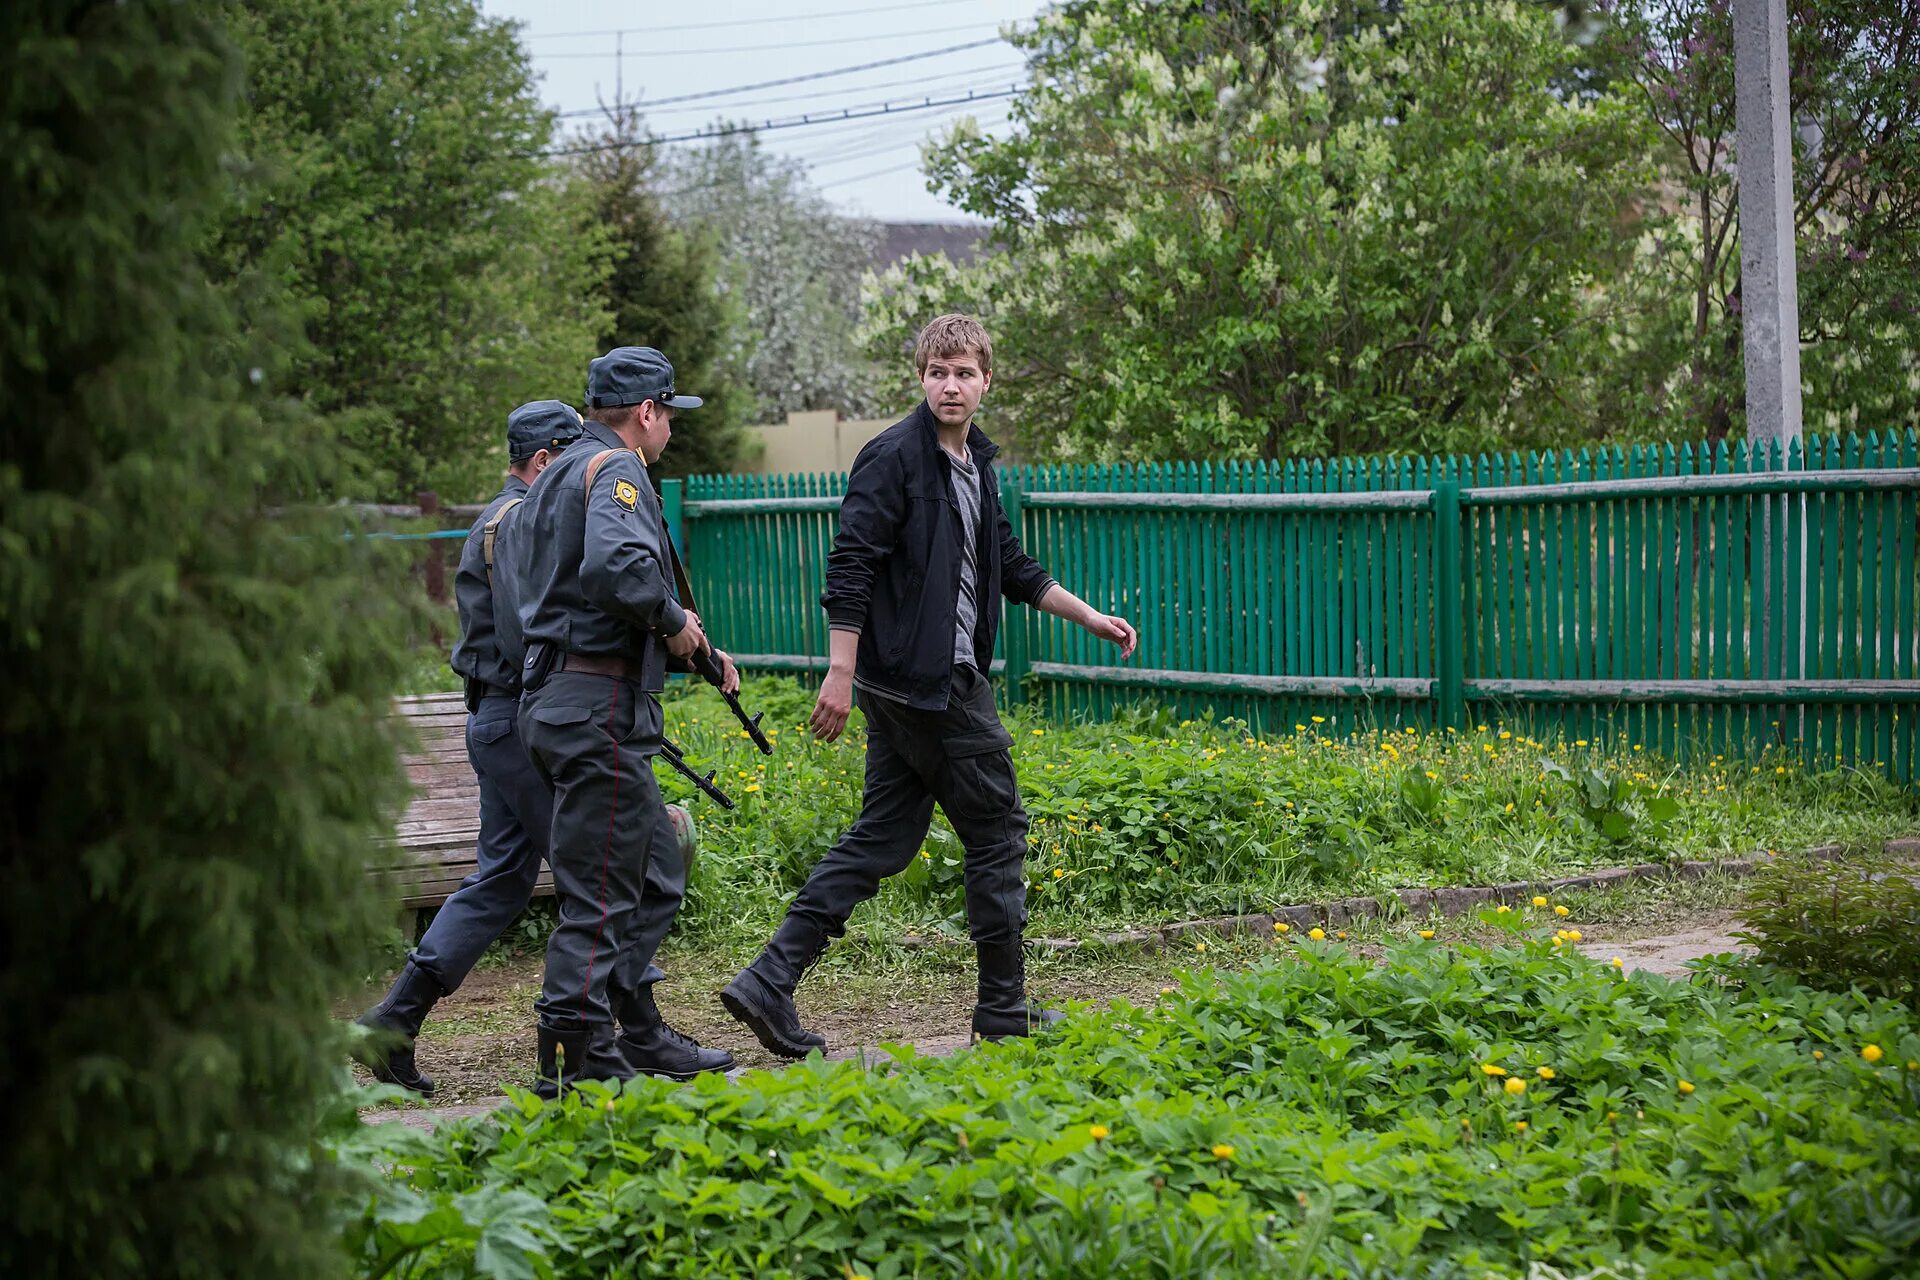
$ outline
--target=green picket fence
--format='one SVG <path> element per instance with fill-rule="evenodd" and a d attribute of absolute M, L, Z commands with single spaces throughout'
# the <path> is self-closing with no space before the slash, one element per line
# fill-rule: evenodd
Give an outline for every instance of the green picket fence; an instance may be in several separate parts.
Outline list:
<path fill-rule="evenodd" d="M 1098 715 L 1143 696 L 1285 732 L 1319 714 L 1334 726 L 1458 726 L 1495 722 L 1596 740 L 1620 738 L 1672 756 L 1792 748 L 1811 766 L 1860 765 L 1915 780 L 1920 686 L 1920 435 L 1817 437 L 1787 450 L 1659 445 L 1530 455 L 1257 463 L 1012 467 L 1001 474 L 1004 501 L 1026 547 L 1070 589 L 1140 628 L 1141 648 L 1129 664 L 1076 628 L 1022 607 L 1006 612 L 996 666 L 1013 701 L 1033 701 L 1055 716 Z M 699 477 L 666 483 L 666 502 L 711 633 L 750 669 L 822 671 L 828 639 L 818 600 L 845 475 Z"/>

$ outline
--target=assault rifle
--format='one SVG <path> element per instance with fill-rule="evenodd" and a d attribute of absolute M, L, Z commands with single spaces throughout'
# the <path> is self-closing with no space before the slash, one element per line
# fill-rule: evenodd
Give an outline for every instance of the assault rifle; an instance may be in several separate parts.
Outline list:
<path fill-rule="evenodd" d="M 765 712 L 754 713 L 750 718 L 735 693 L 726 692 L 723 687 L 723 671 L 710 648 L 696 652 L 689 660 L 696 672 L 719 691 L 734 715 L 759 750 L 764 754 L 772 755 L 775 749 L 759 726 Z"/>
<path fill-rule="evenodd" d="M 671 766 L 724 810 L 732 810 L 736 807 L 734 801 L 713 782 L 718 770 L 710 770 L 704 777 L 686 762 L 683 753 L 677 744 L 663 737 L 660 755 Z"/>

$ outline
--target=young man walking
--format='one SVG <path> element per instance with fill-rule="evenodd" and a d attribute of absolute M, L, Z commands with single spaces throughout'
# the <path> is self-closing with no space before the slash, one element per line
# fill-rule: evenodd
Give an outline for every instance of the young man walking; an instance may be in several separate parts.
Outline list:
<path fill-rule="evenodd" d="M 869 727 L 863 809 L 856 823 L 818 863 L 765 950 L 721 993 L 724 1007 L 775 1054 L 798 1059 L 826 1042 L 802 1026 L 792 998 L 799 980 L 883 878 L 905 869 L 923 843 L 937 802 L 965 846 L 965 901 L 979 964 L 978 998 L 971 1025 L 976 1037 L 1022 1035 L 1061 1016 L 1027 1000 L 1022 945 L 1027 817 L 1019 802 L 1009 736 L 998 717 L 988 676 L 1001 596 L 1063 618 L 1133 654 L 1138 636 L 1126 620 L 1099 612 L 1055 582 L 1022 548 L 1000 504 L 992 461 L 998 449 L 971 420 L 991 381 L 992 351 L 985 330 L 969 316 L 946 314 L 920 333 L 914 359 L 926 399 L 913 413 L 864 446 L 851 469 L 822 599 L 830 624 L 830 666 L 810 720 L 815 734 L 831 742 L 846 725 L 856 690 Z"/>
<path fill-rule="evenodd" d="M 673 413 L 703 403 L 675 390 L 671 364 L 654 348 L 620 347 L 591 362 L 587 387 L 588 417 L 582 437 L 533 487 L 516 515 L 513 589 L 526 648 L 518 729 L 537 770 L 554 790 L 549 857 L 560 907 L 537 1009 L 540 1093 L 550 1097 L 581 1079 L 621 1080 L 635 1074 L 634 1061 L 672 1049 L 689 1060 L 688 1074 L 731 1066 L 731 1057 L 672 1032 L 673 1045 L 658 1043 L 668 1031 L 652 1000 L 651 948 L 643 943 L 649 863 L 673 855 L 678 843 L 651 772 L 664 725 L 658 698 L 669 663 L 710 647 L 698 620 L 675 600 L 667 530 L 647 469 L 667 446 Z M 731 660 L 716 650 L 729 691 L 739 684 Z"/>
<path fill-rule="evenodd" d="M 454 585 L 460 632 L 449 663 L 465 682 L 467 753 L 479 783 L 480 817 L 475 870 L 444 903 L 385 998 L 358 1021 L 382 1035 L 365 1047 L 363 1059 L 379 1080 L 431 1096 L 435 1083 L 416 1064 L 414 1041 L 432 1005 L 459 986 L 489 945 L 529 904 L 546 851 L 551 815 L 551 796 L 520 743 L 515 720 L 521 688 L 519 630 L 493 568 L 492 552 L 502 525 L 524 499 L 536 477 L 582 432 L 580 415 L 561 401 L 548 400 L 519 405 L 508 417 L 509 472 L 503 489 L 483 509 L 464 542 Z"/>

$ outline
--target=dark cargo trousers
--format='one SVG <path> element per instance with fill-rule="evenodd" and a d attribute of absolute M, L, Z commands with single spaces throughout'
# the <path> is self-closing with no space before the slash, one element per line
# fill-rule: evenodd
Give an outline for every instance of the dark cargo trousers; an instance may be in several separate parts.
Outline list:
<path fill-rule="evenodd" d="M 651 962 L 684 897 L 686 868 L 652 773 L 651 758 L 659 752 L 663 721 L 658 700 L 631 679 L 561 671 L 522 698 L 518 726 L 533 765 L 553 789 L 549 859 L 558 903 L 558 923 L 548 943 L 543 989 L 535 1004 L 541 1025 L 560 1034 L 620 1020 L 641 988 L 662 976 Z"/>
<path fill-rule="evenodd" d="M 552 822 L 552 792 L 521 741 L 517 725 L 518 698 L 503 695 L 486 696 L 466 723 L 467 756 L 479 782 L 481 807 L 475 869 L 441 907 L 409 958 L 449 994 L 458 988 L 486 950 L 531 901 L 542 862 L 546 860 Z M 650 984 L 665 976 L 650 962 L 673 923 L 685 894 L 686 870 L 675 839 L 648 861 L 636 946 L 644 967 L 641 984 Z"/>
<path fill-rule="evenodd" d="M 841 937 L 853 908 L 876 894 L 880 880 L 904 870 L 924 844 L 936 802 L 965 846 L 963 877 L 970 932 L 975 943 L 1018 943 L 1026 921 L 1024 871 L 1028 818 L 1018 799 L 1010 736 L 999 721 L 989 680 L 972 666 L 956 668 L 948 706 L 939 712 L 924 711 L 862 690 L 856 696 L 869 724 L 863 809 L 855 823 L 814 868 L 788 914 L 811 922 L 830 937 Z"/>

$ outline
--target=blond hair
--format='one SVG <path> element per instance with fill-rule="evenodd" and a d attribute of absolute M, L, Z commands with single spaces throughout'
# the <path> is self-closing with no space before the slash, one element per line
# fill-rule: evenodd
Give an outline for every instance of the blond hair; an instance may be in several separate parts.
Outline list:
<path fill-rule="evenodd" d="M 977 356 L 982 373 L 991 373 L 992 353 L 991 342 L 983 327 L 972 317 L 958 313 L 949 313 L 933 320 L 922 329 L 916 342 L 914 353 L 916 372 L 923 376 L 929 361 L 949 359 L 970 354 Z"/>

